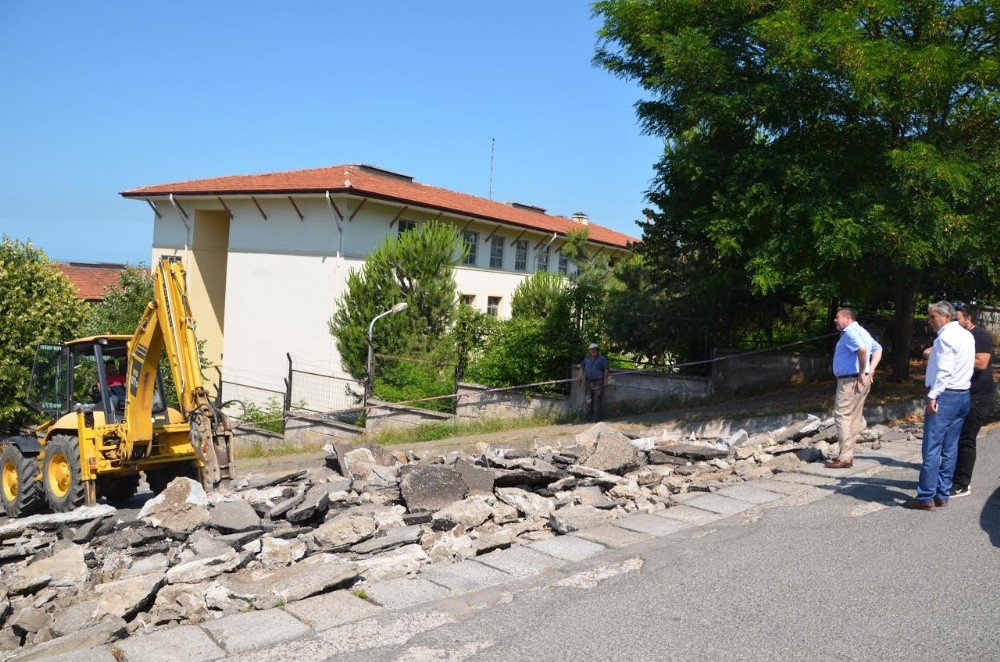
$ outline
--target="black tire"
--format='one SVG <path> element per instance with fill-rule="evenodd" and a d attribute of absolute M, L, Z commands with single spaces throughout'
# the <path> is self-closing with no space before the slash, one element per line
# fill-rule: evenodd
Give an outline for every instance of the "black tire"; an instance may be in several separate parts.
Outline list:
<path fill-rule="evenodd" d="M 44 486 L 45 496 L 50 508 L 54 512 L 68 512 L 84 504 L 86 496 L 85 487 L 82 476 L 78 437 L 66 435 L 55 435 L 44 445 L 44 458 L 42 470 L 42 482 Z M 53 464 L 61 464 L 64 462 L 65 475 L 54 469 Z"/>
<path fill-rule="evenodd" d="M 0 479 L 3 483 L 0 487 L 0 500 L 7 515 L 11 517 L 19 517 L 31 515 L 41 511 L 45 503 L 44 491 L 41 481 L 36 480 L 39 472 L 39 461 L 36 455 L 24 455 L 13 443 L 5 443 L 0 451 Z"/>
<path fill-rule="evenodd" d="M 129 501 L 137 494 L 140 476 L 137 474 L 133 475 L 119 476 L 102 478 L 98 479 L 97 487 L 98 497 L 102 496 L 110 503 L 123 503 Z"/>
<path fill-rule="evenodd" d="M 146 480 L 153 494 L 158 494 L 162 492 L 172 480 L 178 477 L 186 477 L 197 481 L 199 480 L 197 467 L 194 462 L 179 463 L 166 465 L 161 468 L 148 470 L 145 470 Z"/>

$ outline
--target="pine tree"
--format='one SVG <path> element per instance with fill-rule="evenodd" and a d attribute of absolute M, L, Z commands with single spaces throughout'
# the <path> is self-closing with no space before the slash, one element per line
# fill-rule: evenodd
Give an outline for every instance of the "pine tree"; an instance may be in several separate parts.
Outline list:
<path fill-rule="evenodd" d="M 407 302 L 407 310 L 381 318 L 373 334 L 373 344 L 377 353 L 418 357 L 439 356 L 456 311 L 456 285 L 453 268 L 462 256 L 454 229 L 433 220 L 397 237 L 387 237 L 367 258 L 363 267 L 350 273 L 347 280 L 347 291 L 336 303 L 336 312 L 328 325 L 341 357 L 344 370 L 359 381 L 367 381 L 367 328 L 373 318 L 400 302 Z"/>

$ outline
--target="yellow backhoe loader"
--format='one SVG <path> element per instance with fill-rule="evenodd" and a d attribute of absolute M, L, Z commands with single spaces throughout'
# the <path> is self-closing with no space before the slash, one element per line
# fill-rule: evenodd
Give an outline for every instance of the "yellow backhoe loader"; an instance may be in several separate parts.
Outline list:
<path fill-rule="evenodd" d="M 37 348 L 28 395 L 28 404 L 50 418 L 31 434 L 4 439 L 0 451 L 0 500 L 9 517 L 25 516 L 48 508 L 57 513 L 96 503 L 99 495 L 116 502 L 130 498 L 137 492 L 141 470 L 153 492 L 159 492 L 175 477 L 186 476 L 200 481 L 209 488 L 235 476 L 231 450 L 232 432 L 228 418 L 214 406 L 203 382 L 194 322 L 188 302 L 183 263 L 165 257 L 154 270 L 154 300 L 147 306 L 133 336 L 111 335 L 83 338 L 60 344 L 41 344 Z M 167 406 L 158 362 L 165 353 L 175 388 L 180 410 Z"/>

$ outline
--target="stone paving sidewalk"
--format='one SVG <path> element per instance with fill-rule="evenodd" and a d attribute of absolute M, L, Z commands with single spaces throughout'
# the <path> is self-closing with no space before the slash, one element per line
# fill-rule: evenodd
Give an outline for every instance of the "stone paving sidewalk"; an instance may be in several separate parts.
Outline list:
<path fill-rule="evenodd" d="M 458 599 L 473 603 L 477 594 L 505 589 L 509 594 L 546 586 L 577 585 L 589 572 L 598 578 L 616 572 L 611 566 L 594 570 L 595 563 L 619 550 L 613 557 L 620 566 L 621 551 L 650 540 L 700 528 L 707 534 L 730 517 L 734 525 L 755 521 L 753 514 L 767 508 L 804 504 L 833 494 L 847 478 L 853 483 L 887 468 L 914 467 L 920 460 L 920 442 L 894 442 L 859 454 L 850 470 L 831 470 L 816 462 L 795 471 L 728 487 L 713 493 L 693 492 L 675 496 L 684 503 L 653 514 L 637 513 L 610 523 L 522 546 L 499 550 L 454 564 L 426 567 L 418 576 L 377 582 L 360 597 L 346 591 L 332 592 L 263 611 L 254 611 L 138 636 L 84 651 L 60 652 L 45 658 L 43 650 L 13 659 L 166 662 L 195 662 L 223 659 L 270 660 L 315 659 L 402 642 L 423 631 L 456 620 L 434 606 Z"/>

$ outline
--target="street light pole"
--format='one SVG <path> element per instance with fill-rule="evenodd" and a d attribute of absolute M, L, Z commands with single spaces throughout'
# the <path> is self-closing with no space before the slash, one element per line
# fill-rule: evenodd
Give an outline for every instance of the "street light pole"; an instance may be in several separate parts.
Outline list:
<path fill-rule="evenodd" d="M 408 306 L 407 302 L 402 302 L 395 305 L 389 310 L 375 316 L 371 321 L 368 328 L 367 337 L 368 346 L 367 363 L 367 379 L 365 387 L 365 396 L 364 403 L 367 407 L 368 398 L 373 394 L 374 375 L 373 372 L 374 368 L 373 337 L 373 330 L 375 322 L 385 316 L 405 310 Z"/>

